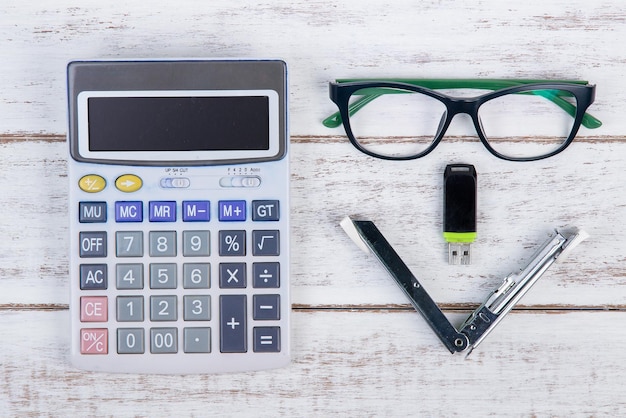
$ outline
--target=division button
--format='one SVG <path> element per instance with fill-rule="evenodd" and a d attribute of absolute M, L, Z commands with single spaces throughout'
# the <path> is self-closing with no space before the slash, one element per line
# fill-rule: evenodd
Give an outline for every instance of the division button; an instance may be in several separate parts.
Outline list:
<path fill-rule="evenodd" d="M 134 192 L 138 190 L 142 187 L 142 182 L 141 178 L 135 175 L 131 174 L 125 174 L 120 176 L 116 179 L 115 184 L 117 189 L 123 192 L 128 192 L 126 193 Z"/>
<path fill-rule="evenodd" d="M 260 263 L 253 263 L 253 288 L 280 288 L 280 264 L 277 262 L 262 262 Z"/>
<path fill-rule="evenodd" d="M 83 191 L 89 193 L 96 193 L 102 191 L 106 187 L 106 183 L 105 179 L 101 176 L 93 174 L 89 174 L 91 175 L 86 175 L 82 177 L 79 181 L 79 188 Z"/>
<path fill-rule="evenodd" d="M 246 299 L 246 295 L 221 295 L 219 308 L 220 316 L 220 351 L 223 353 L 242 353 L 247 351 Z"/>

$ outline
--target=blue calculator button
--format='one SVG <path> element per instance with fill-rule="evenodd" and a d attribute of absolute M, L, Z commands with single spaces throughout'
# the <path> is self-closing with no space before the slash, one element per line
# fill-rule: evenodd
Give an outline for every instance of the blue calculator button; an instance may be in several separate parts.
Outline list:
<path fill-rule="evenodd" d="M 219 221 L 246 221 L 246 200 L 231 200 L 229 201 L 219 201 Z"/>
<path fill-rule="evenodd" d="M 183 201 L 182 206 L 183 211 L 182 218 L 184 222 L 206 222 L 210 220 L 210 201 Z"/>
<path fill-rule="evenodd" d="M 176 202 L 172 201 L 149 201 L 149 222 L 176 222 Z"/>
<path fill-rule="evenodd" d="M 143 209 L 142 211 L 143 203 L 140 201 L 119 201 L 115 203 L 115 218 L 116 222 L 143 222 Z"/>

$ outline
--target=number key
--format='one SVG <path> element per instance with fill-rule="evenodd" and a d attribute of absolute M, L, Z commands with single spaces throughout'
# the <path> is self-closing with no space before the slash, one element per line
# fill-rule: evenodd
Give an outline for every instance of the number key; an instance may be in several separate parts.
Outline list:
<path fill-rule="evenodd" d="M 153 321 L 177 321 L 177 297 L 174 295 L 168 295 L 166 296 L 150 296 L 150 319 Z"/>
<path fill-rule="evenodd" d="M 172 257 L 176 256 L 176 231 L 151 231 L 149 234 L 149 252 L 151 257 Z"/>

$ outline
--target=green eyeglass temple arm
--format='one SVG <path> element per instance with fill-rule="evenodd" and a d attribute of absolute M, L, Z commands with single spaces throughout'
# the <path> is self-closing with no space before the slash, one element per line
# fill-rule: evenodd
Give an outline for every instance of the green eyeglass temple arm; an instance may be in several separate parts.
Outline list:
<path fill-rule="evenodd" d="M 429 88 L 434 90 L 439 89 L 472 88 L 476 89 L 497 90 L 504 88 L 530 84 L 550 82 L 564 82 L 585 85 L 589 83 L 587 81 L 571 80 L 505 80 L 487 79 L 483 80 L 477 79 L 396 79 L 388 80 L 384 79 L 380 81 L 388 81 L 399 82 Z M 349 114 L 352 115 L 377 98 L 385 94 L 393 94 L 392 90 L 385 88 L 384 89 L 368 88 L 372 92 L 363 96 L 349 105 Z M 576 111 L 576 107 L 571 103 L 563 99 L 557 94 L 551 94 L 549 89 L 544 91 L 529 92 L 529 93 L 541 96 L 551 101 L 568 113 L 570 116 L 575 117 Z M 582 120 L 582 125 L 590 129 L 594 129 L 601 126 L 602 122 L 590 114 L 586 112 Z M 342 119 L 338 111 L 331 115 L 322 121 L 323 125 L 330 128 L 334 128 L 341 125 Z M 343 83 L 361 81 L 365 81 L 361 79 L 338 79 L 336 83 Z M 400 92 L 397 94 L 405 94 Z"/>

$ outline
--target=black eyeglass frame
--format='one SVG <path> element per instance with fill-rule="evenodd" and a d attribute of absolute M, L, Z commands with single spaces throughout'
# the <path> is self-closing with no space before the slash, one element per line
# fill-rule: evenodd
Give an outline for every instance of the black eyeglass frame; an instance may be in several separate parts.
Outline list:
<path fill-rule="evenodd" d="M 504 88 L 474 97 L 456 97 L 447 95 L 425 87 L 404 82 L 369 80 L 371 81 L 329 82 L 329 97 L 338 106 L 340 117 L 349 140 L 358 150 L 373 157 L 389 160 L 410 160 L 420 158 L 428 154 L 434 150 L 444 136 L 453 118 L 458 114 L 468 114 L 471 118 L 479 138 L 485 147 L 496 157 L 510 161 L 535 161 L 551 157 L 561 152 L 568 147 L 576 136 L 588 108 L 595 100 L 595 85 L 567 82 L 540 82 L 517 85 Z M 349 101 L 352 94 L 359 90 L 368 88 L 385 88 L 405 90 L 423 94 L 438 100 L 444 104 L 446 108 L 445 120 L 440 126 L 430 146 L 418 154 L 400 157 L 377 154 L 363 147 L 356 139 L 352 131 L 349 114 L 358 110 L 350 111 Z M 511 157 L 497 152 L 489 143 L 482 129 L 478 113 L 480 106 L 488 101 L 505 95 L 525 92 L 535 90 L 561 90 L 571 93 L 576 99 L 576 108 L 573 125 L 570 133 L 560 147 L 546 154 L 535 157 Z"/>

